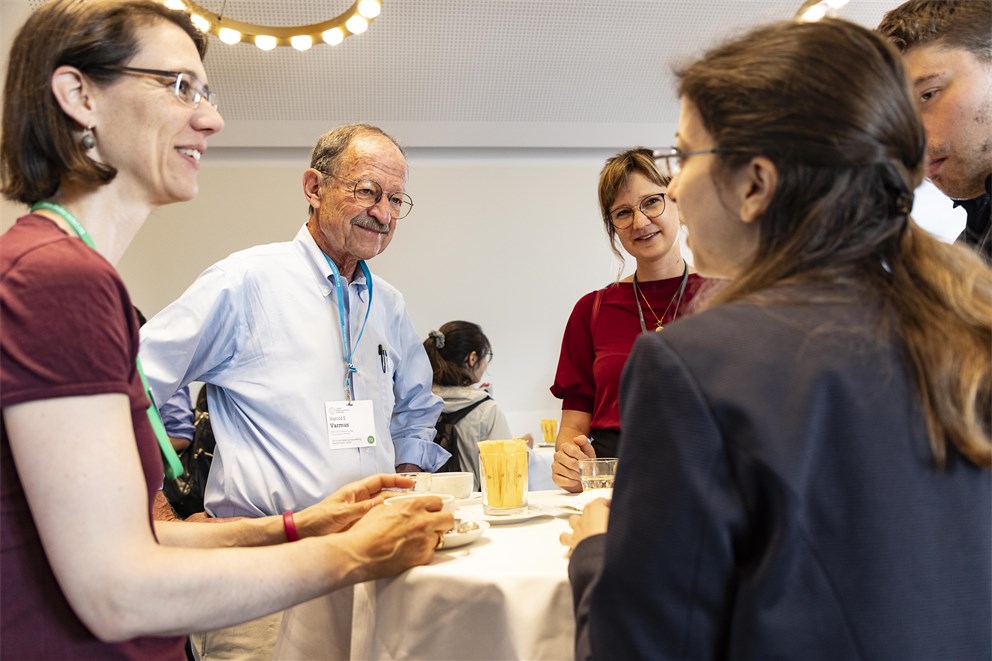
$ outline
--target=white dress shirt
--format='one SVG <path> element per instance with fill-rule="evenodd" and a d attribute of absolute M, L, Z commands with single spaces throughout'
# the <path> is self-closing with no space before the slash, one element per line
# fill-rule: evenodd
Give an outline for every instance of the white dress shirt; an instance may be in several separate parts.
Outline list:
<path fill-rule="evenodd" d="M 397 464 L 412 463 L 431 471 L 442 465 L 450 455 L 432 441 L 443 401 L 431 392 L 432 371 L 421 342 L 407 314 L 402 295 L 387 282 L 373 275 L 372 305 L 365 330 L 355 351 L 354 397 L 373 401 L 376 446 L 330 450 L 324 402 L 345 400 L 345 367 L 337 302 L 330 268 L 305 225 L 292 242 L 261 245 L 233 254 L 204 271 L 179 299 L 165 308 L 142 328 L 140 356 L 156 401 L 164 402 L 178 389 L 193 381 L 205 382 L 217 446 L 205 494 L 205 510 L 213 516 L 265 516 L 310 506 L 346 483 L 379 472 L 393 473 Z M 369 289 L 359 268 L 352 283 L 343 283 L 350 340 L 358 336 L 369 301 Z"/>

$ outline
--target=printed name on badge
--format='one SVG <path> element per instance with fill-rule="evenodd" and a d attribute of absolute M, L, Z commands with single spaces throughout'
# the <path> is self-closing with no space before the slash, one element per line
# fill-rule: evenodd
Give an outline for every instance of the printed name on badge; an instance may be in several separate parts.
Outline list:
<path fill-rule="evenodd" d="M 376 445 L 375 425 L 372 400 L 358 400 L 353 402 L 343 401 L 331 401 L 325 402 L 325 413 L 329 445 L 331 450 L 354 448 L 372 447 Z"/>

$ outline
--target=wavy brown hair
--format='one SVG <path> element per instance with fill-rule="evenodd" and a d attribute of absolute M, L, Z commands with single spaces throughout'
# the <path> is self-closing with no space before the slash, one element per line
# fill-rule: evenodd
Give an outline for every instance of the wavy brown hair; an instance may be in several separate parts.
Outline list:
<path fill-rule="evenodd" d="M 619 275 L 623 268 L 624 258 L 617 246 L 616 231 L 609 218 L 609 212 L 619 193 L 627 184 L 629 177 L 635 173 L 640 173 L 659 186 L 667 188 L 670 179 L 659 172 L 652 156 L 652 151 L 642 147 L 635 148 L 621 152 L 609 158 L 600 173 L 598 185 L 598 196 L 603 223 L 610 242 L 611 250 L 620 261 Z"/>
<path fill-rule="evenodd" d="M 978 255 L 963 247 L 942 244 L 909 218 L 915 187 L 921 182 L 925 150 L 923 126 L 911 95 L 899 53 L 880 36 L 851 23 L 830 19 L 816 23 L 781 23 L 762 27 L 715 49 L 677 72 L 680 94 L 692 102 L 719 149 L 717 179 L 734 172 L 758 155 L 771 159 L 778 171 L 778 184 L 766 212 L 759 221 L 759 246 L 743 274 L 718 292 L 711 302 L 790 300 L 790 285 L 815 283 L 859 288 L 879 304 L 884 330 L 897 338 L 915 384 L 938 466 L 945 463 L 949 444 L 977 466 L 992 468 L 992 374 L 992 271 Z"/>
<path fill-rule="evenodd" d="M 158 21 L 169 21 L 184 30 L 194 43 L 202 60 L 207 48 L 206 36 L 194 27 L 188 14 L 170 9 L 153 0 L 56 0 L 44 4 L 34 11 L 16 35 L 10 52 L 3 101 L 2 139 L 0 143 L 0 178 L 3 196 L 30 205 L 54 195 L 65 180 L 95 187 L 108 183 L 117 175 L 114 166 L 92 160 L 78 141 L 79 126 L 63 112 L 51 91 L 50 79 L 56 68 L 63 65 L 73 66 L 99 85 L 109 85 L 123 75 L 118 68 L 127 64 L 140 48 L 137 31 Z"/>

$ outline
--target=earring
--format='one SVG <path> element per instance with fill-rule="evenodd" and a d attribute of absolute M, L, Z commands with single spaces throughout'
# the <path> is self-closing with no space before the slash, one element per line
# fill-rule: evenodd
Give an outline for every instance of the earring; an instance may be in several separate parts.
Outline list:
<path fill-rule="evenodd" d="M 92 127 L 87 127 L 84 131 L 80 140 L 80 143 L 84 150 L 88 150 L 93 149 L 96 145 L 96 140 Z"/>

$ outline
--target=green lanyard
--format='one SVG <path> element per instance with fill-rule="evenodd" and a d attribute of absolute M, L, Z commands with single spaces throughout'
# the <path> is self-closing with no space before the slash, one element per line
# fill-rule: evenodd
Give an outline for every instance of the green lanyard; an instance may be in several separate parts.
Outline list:
<path fill-rule="evenodd" d="M 159 445 L 163 459 L 165 474 L 168 479 L 175 479 L 182 475 L 184 471 L 181 463 L 169 439 L 154 401 L 149 385 L 142 368 L 140 359 L 136 358 L 136 368 L 146 394 L 151 403 L 147 410 L 147 415 Z M 31 208 L 32 212 L 40 209 L 47 210 L 57 214 L 68 223 L 86 245 L 95 250 L 95 246 L 89 234 L 75 216 L 62 206 L 46 201 L 36 202 Z"/>

